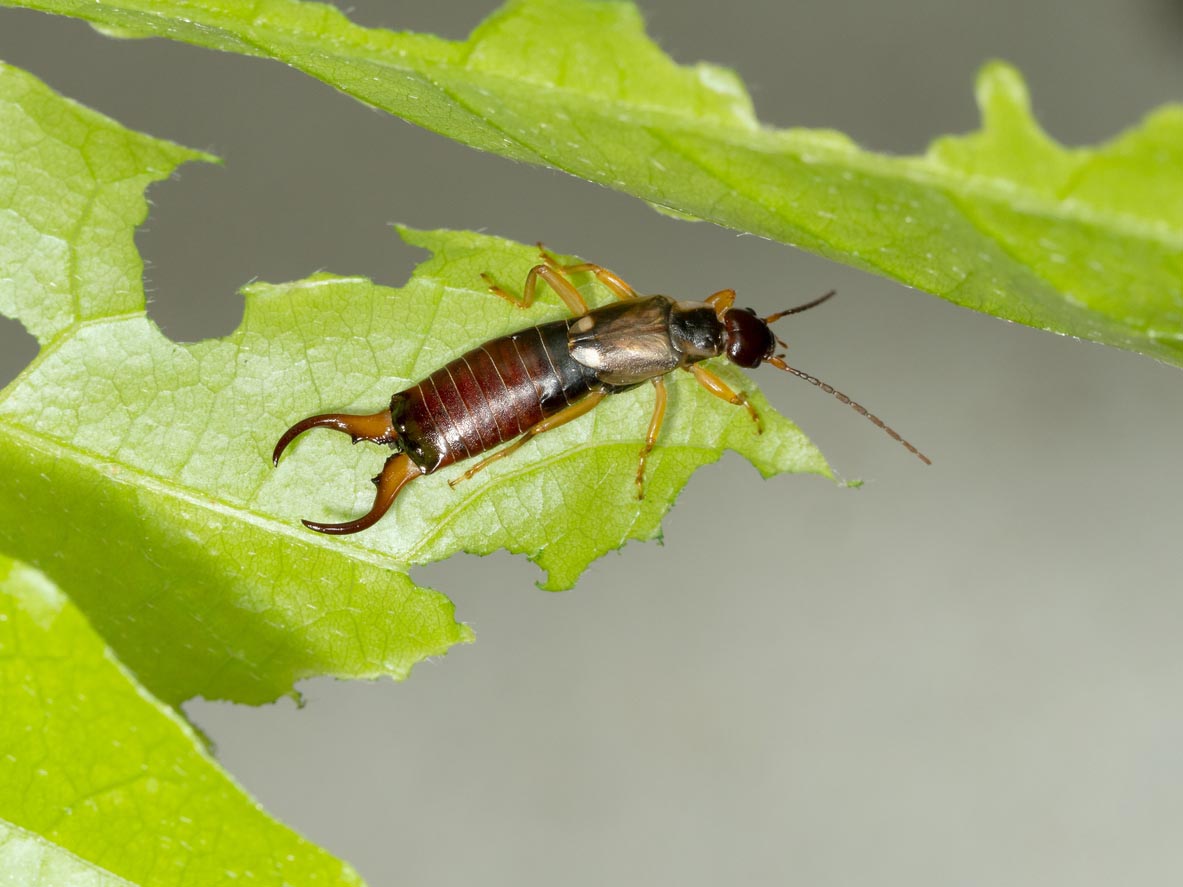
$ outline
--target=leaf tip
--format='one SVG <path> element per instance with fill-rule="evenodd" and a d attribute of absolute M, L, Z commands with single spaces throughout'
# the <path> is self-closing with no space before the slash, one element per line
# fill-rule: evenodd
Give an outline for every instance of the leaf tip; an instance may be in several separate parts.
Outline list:
<path fill-rule="evenodd" d="M 207 163 L 218 166 L 224 166 L 224 159 L 220 156 L 209 152 L 190 149 L 189 156 L 185 158 L 189 162 L 200 162 Z"/>
<path fill-rule="evenodd" d="M 403 223 L 396 222 L 391 225 L 401 240 L 408 245 L 429 249 L 432 248 L 428 245 L 434 242 L 431 237 L 432 232 L 430 230 L 413 227 Z"/>
<path fill-rule="evenodd" d="M 982 115 L 984 127 L 989 128 L 1002 117 L 1031 117 L 1030 93 L 1021 74 L 1012 64 L 999 60 L 994 60 L 985 64 L 978 73 L 975 86 L 976 100 Z"/>

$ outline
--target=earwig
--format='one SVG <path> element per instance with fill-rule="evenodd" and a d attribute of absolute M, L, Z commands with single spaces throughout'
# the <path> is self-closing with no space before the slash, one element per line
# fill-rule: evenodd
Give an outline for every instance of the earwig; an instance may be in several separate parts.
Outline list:
<path fill-rule="evenodd" d="M 489 341 L 444 366 L 414 386 L 394 394 L 388 408 L 372 415 L 319 414 L 296 423 L 279 438 L 273 453 L 274 465 L 294 439 L 311 428 L 327 428 L 348 434 L 355 443 L 362 440 L 389 445 L 394 451 L 373 481 L 378 489 L 370 512 L 347 523 L 302 522 L 313 531 L 338 535 L 355 533 L 374 525 L 388 510 L 404 486 L 419 477 L 485 453 L 510 440 L 512 444 L 486 456 L 449 484 L 453 486 L 516 451 L 532 438 L 586 414 L 606 397 L 650 382 L 655 388 L 655 406 L 638 462 L 635 479 L 638 498 L 642 498 L 646 460 L 657 442 L 666 407 L 666 375 L 678 369 L 688 371 L 711 394 L 746 409 L 760 433 L 761 418 L 742 390 L 738 392 L 700 363 L 722 355 L 738 366 L 752 369 L 765 363 L 806 380 L 846 404 L 886 432 L 927 465 L 931 460 L 876 416 L 828 384 L 786 363 L 776 347 L 788 348 L 769 328 L 778 319 L 816 307 L 835 295 L 831 292 L 803 305 L 762 318 L 749 308 L 734 308 L 735 290 L 720 290 L 701 302 L 682 302 L 663 295 L 642 296 L 611 271 L 591 263 L 563 265 L 543 249 L 540 264 L 529 270 L 520 300 L 482 274 L 492 293 L 522 308 L 532 305 L 539 280 L 548 284 L 564 302 L 573 317 L 536 326 Z M 593 274 L 619 301 L 590 310 L 569 276 L 585 272 Z"/>

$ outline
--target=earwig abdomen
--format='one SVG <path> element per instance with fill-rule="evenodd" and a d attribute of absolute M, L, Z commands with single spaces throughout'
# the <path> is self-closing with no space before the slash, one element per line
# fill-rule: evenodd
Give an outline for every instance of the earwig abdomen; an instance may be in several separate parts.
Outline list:
<path fill-rule="evenodd" d="M 499 444 L 514 439 L 538 423 L 603 387 L 592 370 L 572 358 L 567 337 L 572 320 L 561 320 L 534 327 L 490 341 L 445 365 L 415 386 L 393 396 L 391 410 L 403 449 L 425 474 L 488 451 Z"/>

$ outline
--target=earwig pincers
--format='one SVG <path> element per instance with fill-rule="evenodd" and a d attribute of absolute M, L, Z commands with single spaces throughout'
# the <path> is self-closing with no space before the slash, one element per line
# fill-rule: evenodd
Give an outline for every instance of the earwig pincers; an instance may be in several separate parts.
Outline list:
<path fill-rule="evenodd" d="M 483 275 L 492 292 L 522 308 L 532 304 L 539 280 L 546 282 L 560 297 L 573 316 L 493 339 L 445 365 L 414 386 L 394 394 L 387 409 L 368 415 L 335 413 L 310 416 L 292 426 L 280 438 L 272 454 L 275 465 L 291 441 L 311 428 L 327 428 L 347 434 L 354 440 L 389 445 L 394 451 L 374 480 L 377 490 L 370 512 L 347 523 L 302 522 L 310 529 L 329 534 L 352 534 L 372 526 L 386 513 L 404 486 L 419 477 L 485 453 L 510 440 L 511 444 L 481 459 L 450 484 L 472 477 L 490 464 L 512 454 L 532 438 L 586 414 L 607 397 L 650 382 L 655 389 L 655 406 L 639 456 L 636 480 L 638 498 L 642 497 L 646 460 L 656 444 L 667 405 L 665 376 L 676 370 L 688 371 L 709 393 L 745 409 L 761 432 L 760 416 L 742 391 L 738 392 L 700 363 L 722 355 L 739 367 L 754 368 L 766 363 L 815 385 L 863 415 L 925 463 L 931 461 L 875 415 L 823 381 L 787 364 L 776 348 L 788 348 L 771 330 L 772 322 L 823 304 L 834 292 L 797 307 L 760 318 L 751 308 L 734 308 L 735 290 L 720 290 L 701 302 L 679 301 L 663 295 L 642 296 L 611 271 L 593 263 L 562 264 L 543 249 L 540 263 L 529 271 L 520 300 Z M 619 301 L 590 310 L 569 276 L 585 272 L 593 274 Z"/>

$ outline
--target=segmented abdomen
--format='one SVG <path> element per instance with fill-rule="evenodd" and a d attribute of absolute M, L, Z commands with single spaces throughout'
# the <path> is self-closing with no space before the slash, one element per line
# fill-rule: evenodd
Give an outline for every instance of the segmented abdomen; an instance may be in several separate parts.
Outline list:
<path fill-rule="evenodd" d="M 490 341 L 447 364 L 415 386 L 395 395 L 392 405 L 396 429 L 409 456 L 428 473 L 482 453 L 525 432 L 534 425 L 582 398 L 599 385 L 592 371 L 572 359 L 568 344 L 569 319 L 545 324 Z"/>

